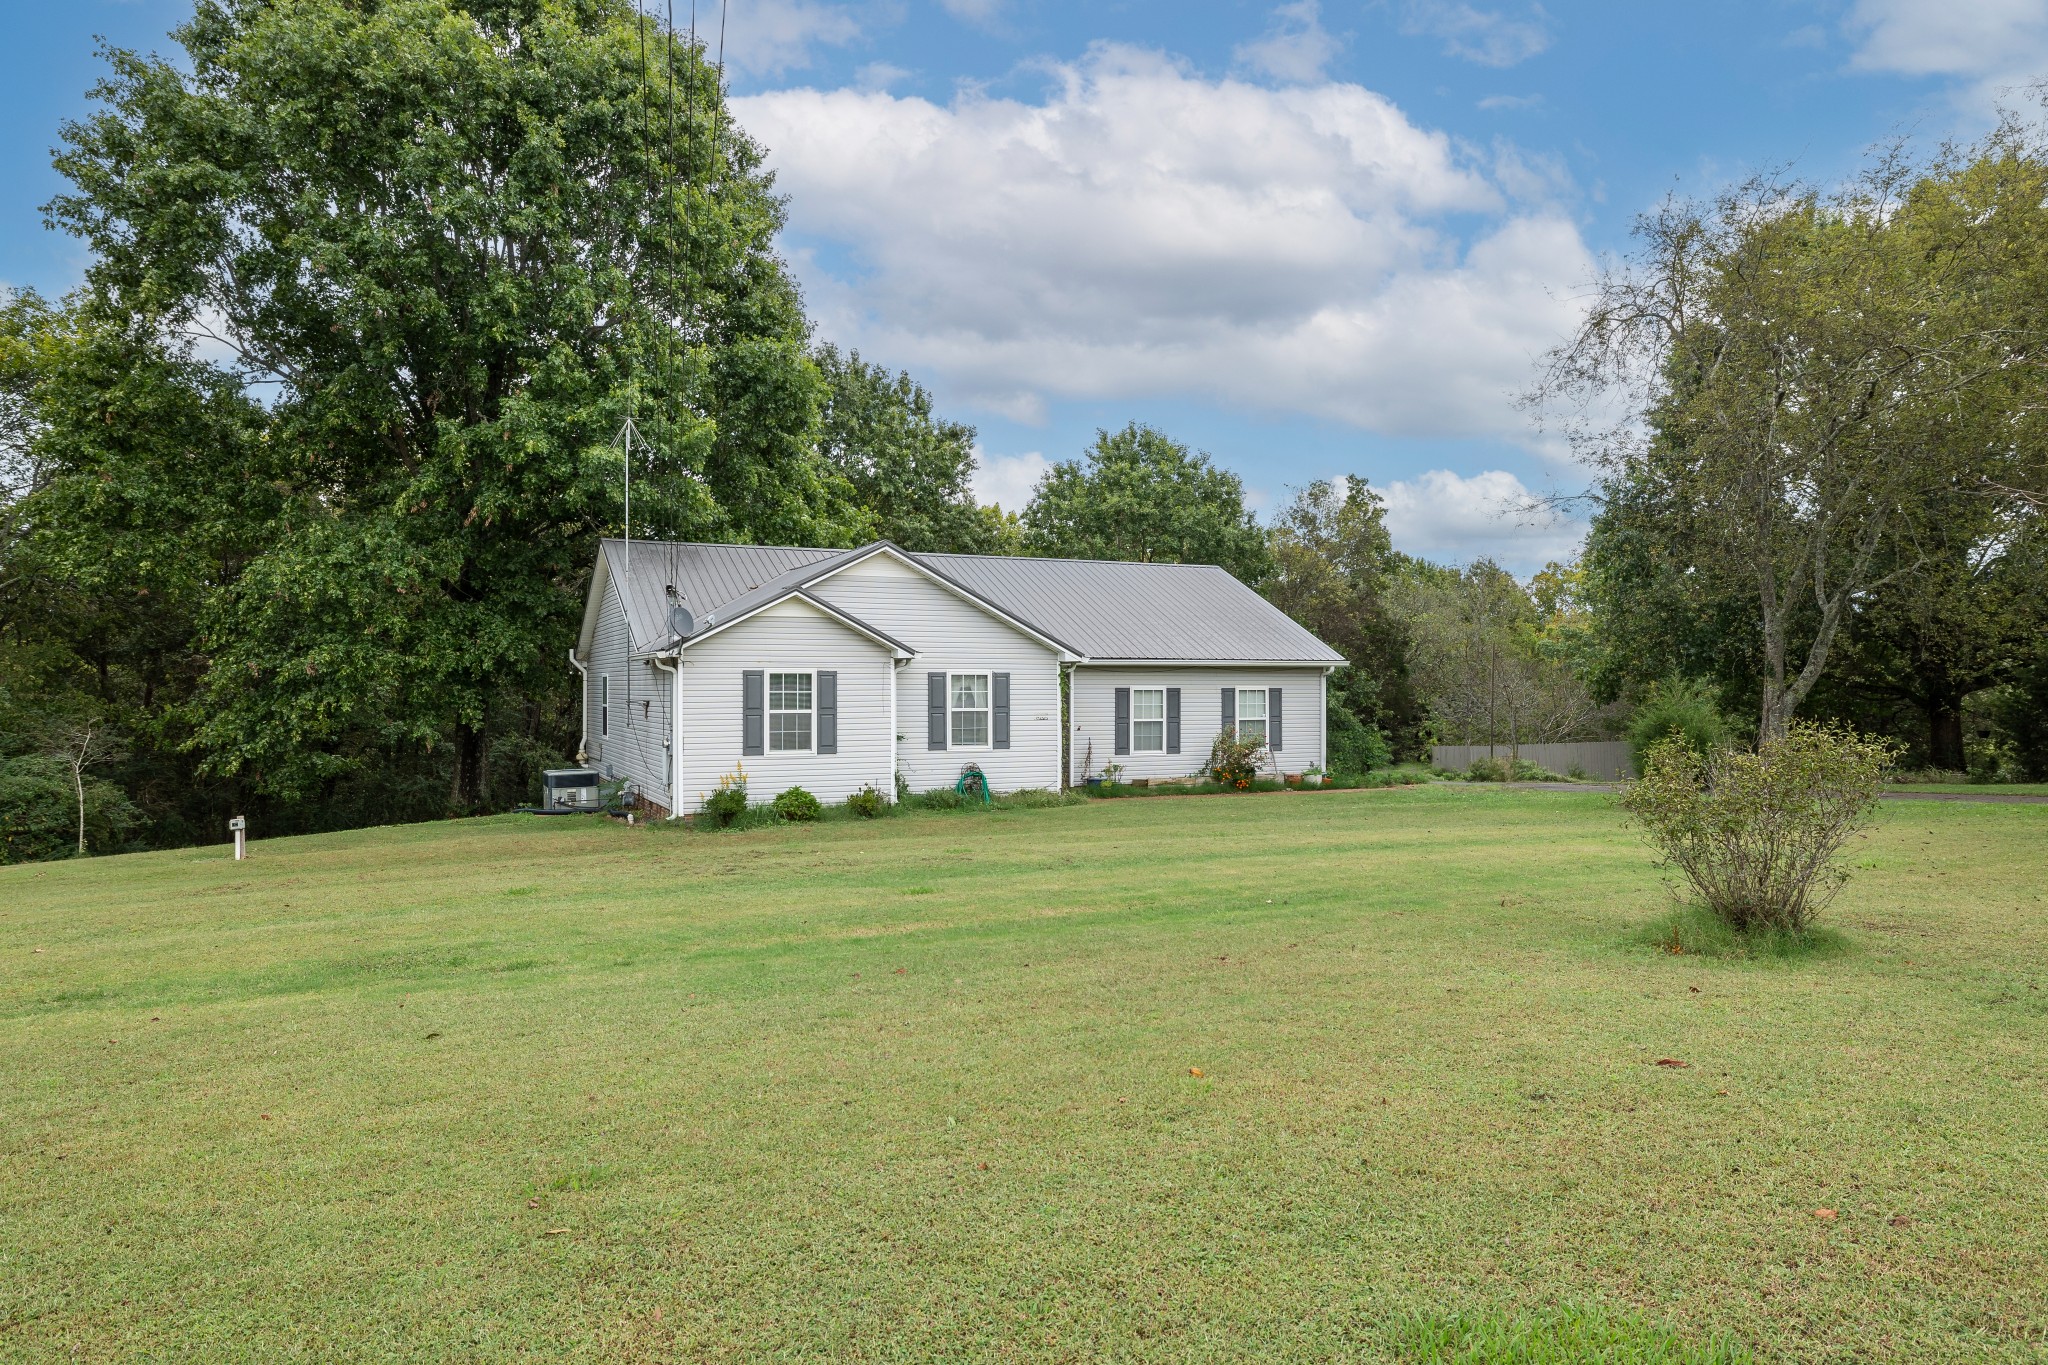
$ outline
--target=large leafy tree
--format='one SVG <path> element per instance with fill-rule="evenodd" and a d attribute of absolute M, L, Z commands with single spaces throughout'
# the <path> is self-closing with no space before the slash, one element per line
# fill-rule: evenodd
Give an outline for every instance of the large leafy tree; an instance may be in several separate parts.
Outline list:
<path fill-rule="evenodd" d="M 261 439 L 262 411 L 230 376 L 177 354 L 147 334 L 107 322 L 86 309 L 19 294 L 0 307 L 0 401 L 7 418 L 0 456 L 12 472 L 0 566 L 0 684 L 18 703 L 0 716 L 0 751 L 19 757 L 42 755 L 56 730 L 89 728 L 126 734 L 125 756 L 102 770 L 134 796 L 151 840 L 189 839 L 196 805 L 189 707 L 207 665 L 196 635 L 208 600 L 255 556 L 279 503 L 276 451 Z"/>
<path fill-rule="evenodd" d="M 1606 496 L 1638 519 L 1632 555 L 1658 593 L 1702 602 L 1749 598 L 1760 734 L 1778 736 L 1821 678 L 1857 602 L 1901 569 L 1890 549 L 1915 533 L 1915 518 L 1944 488 L 1987 488 L 2011 471 L 2010 443 L 1976 440 L 1954 414 L 1998 399 L 2035 329 L 2012 308 L 1984 308 L 1984 282 L 2000 275 L 1998 242 L 1974 225 L 1970 207 L 2039 216 L 2038 185 L 2031 208 L 2013 185 L 1917 181 L 1894 161 L 1837 195 L 1761 180 L 1730 192 L 1708 207 L 1674 204 L 1642 224 L 1643 250 L 1631 268 L 1603 279 L 1580 333 L 1553 356 L 1542 393 L 1611 400 L 1618 389 L 1640 425 L 1597 432 L 1589 452 L 1606 470 Z M 1665 513 L 1642 544 L 1642 513 Z"/>
<path fill-rule="evenodd" d="M 1271 565 L 1265 532 L 1245 505 L 1241 479 L 1215 466 L 1207 454 L 1195 451 L 1154 428 L 1133 423 L 1115 434 L 1103 429 L 1081 459 L 1058 462 L 1044 476 L 1023 516 L 1027 550 L 1045 556 L 1217 564 L 1254 586 L 1263 581 Z"/>
<path fill-rule="evenodd" d="M 1272 568 L 1264 593 L 1276 605 L 1346 657 L 1351 666 L 1332 674 L 1328 697 L 1333 754 L 1341 737 L 1350 737 L 1352 765 L 1361 766 L 1374 747 L 1366 731 L 1378 730 L 1402 752 L 1420 746 L 1422 715 L 1407 674 L 1407 625 L 1390 609 L 1389 588 L 1407 561 L 1392 548 L 1383 501 L 1365 480 L 1354 475 L 1340 482 L 1317 481 L 1300 490 L 1270 526 Z"/>
<path fill-rule="evenodd" d="M 851 486 L 853 497 L 872 519 L 873 532 L 917 552 L 995 553 L 1004 547 L 1006 524 L 994 510 L 976 505 L 969 484 L 975 464 L 975 428 L 935 416 L 931 395 L 906 372 L 893 372 L 828 344 L 814 354 L 828 389 L 820 426 L 820 448 L 830 466 Z"/>
<path fill-rule="evenodd" d="M 48 212 L 93 247 L 92 306 L 142 333 L 208 339 L 269 395 L 260 456 L 211 471 L 218 479 L 267 482 L 277 499 L 258 553 L 209 601 L 199 741 L 215 768 L 291 793 L 348 768 L 355 753 L 453 743 L 453 801 L 471 806 L 481 795 L 484 717 L 496 698 L 557 690 L 592 533 L 618 524 L 622 467 L 612 439 L 629 417 L 642 437 L 635 521 L 663 534 L 833 542 L 860 529 L 814 443 L 823 386 L 809 358 L 800 301 L 770 247 L 782 215 L 755 146 L 726 119 L 719 84 L 697 48 L 609 0 L 205 0 L 178 34 L 182 64 L 115 50 L 99 113 L 67 128 L 58 166 L 75 184 Z"/>

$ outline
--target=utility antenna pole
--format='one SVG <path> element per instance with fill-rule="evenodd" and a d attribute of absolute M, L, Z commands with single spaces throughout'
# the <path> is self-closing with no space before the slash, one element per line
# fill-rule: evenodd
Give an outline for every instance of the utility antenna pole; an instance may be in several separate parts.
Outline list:
<path fill-rule="evenodd" d="M 623 446 L 625 547 L 624 562 L 624 577 L 630 579 L 631 525 L 631 454 L 633 439 L 638 431 L 633 417 L 629 414 L 613 441 Z"/>

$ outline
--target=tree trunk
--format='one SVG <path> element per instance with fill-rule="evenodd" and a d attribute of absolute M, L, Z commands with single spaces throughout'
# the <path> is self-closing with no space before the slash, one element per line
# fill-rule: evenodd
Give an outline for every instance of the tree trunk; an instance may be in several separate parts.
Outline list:
<path fill-rule="evenodd" d="M 82 764 L 74 764 L 72 768 L 77 801 L 77 852 L 82 858 L 87 853 L 86 830 L 86 805 L 82 783 Z"/>
<path fill-rule="evenodd" d="M 1960 698 L 1944 697 L 1930 702 L 1926 707 L 1929 727 L 1929 764 L 1934 768 L 1961 772 L 1967 766 L 1964 748 L 1963 718 Z"/>
<path fill-rule="evenodd" d="M 482 805 L 483 795 L 484 741 L 480 732 L 466 724 L 457 723 L 454 744 L 454 769 L 451 791 L 451 807 L 456 814 L 472 813 Z"/>

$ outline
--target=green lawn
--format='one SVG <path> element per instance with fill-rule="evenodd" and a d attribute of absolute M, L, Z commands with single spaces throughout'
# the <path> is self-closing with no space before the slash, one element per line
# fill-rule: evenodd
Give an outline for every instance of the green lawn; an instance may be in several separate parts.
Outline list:
<path fill-rule="evenodd" d="M 261 843 L 241 866 L 215 848 L 0 870 L 0 1359 L 1351 1360 L 1452 1357 L 1437 1341 L 1523 1341 L 1457 1359 L 1592 1359 L 1541 1340 L 1623 1341 L 1606 1360 L 1680 1359 L 1716 1340 L 1745 1342 L 1762 1360 L 2042 1361 L 2048 1315 L 2048 812 L 2032 806 L 1888 804 L 1831 919 L 1850 939 L 1840 956 L 1784 962 L 1668 956 L 1638 944 L 1667 901 L 1656 874 L 1605 798 L 1448 784 L 1413 790 L 1125 801 L 711 836 L 519 816 Z"/>

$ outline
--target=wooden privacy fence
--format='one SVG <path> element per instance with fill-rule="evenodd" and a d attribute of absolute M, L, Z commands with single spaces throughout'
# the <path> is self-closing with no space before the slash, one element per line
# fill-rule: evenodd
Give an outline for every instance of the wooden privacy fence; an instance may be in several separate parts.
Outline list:
<path fill-rule="evenodd" d="M 1621 741 L 1524 745 L 1518 746 L 1521 760 L 1562 775 L 1569 775 L 1575 766 L 1588 778 L 1614 780 L 1635 776 L 1629 745 Z M 1508 758 L 1517 751 L 1508 744 L 1434 746 L 1431 751 L 1433 764 L 1440 768 L 1462 770 L 1476 760 L 1491 757 Z"/>

